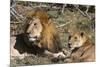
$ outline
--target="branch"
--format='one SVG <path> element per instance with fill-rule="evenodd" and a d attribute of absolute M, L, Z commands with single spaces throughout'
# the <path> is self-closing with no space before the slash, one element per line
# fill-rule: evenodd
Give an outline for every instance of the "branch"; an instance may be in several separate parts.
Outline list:
<path fill-rule="evenodd" d="M 82 15 L 86 17 L 86 14 L 82 11 L 79 9 L 79 5 L 74 5 L 74 6 Z"/>
<path fill-rule="evenodd" d="M 86 6 L 86 8 L 87 8 L 85 12 L 83 12 L 83 11 L 79 9 L 79 5 L 74 5 L 75 8 L 84 16 L 90 19 L 91 21 L 91 16 L 88 15 L 89 7 L 91 6 Z"/>
<path fill-rule="evenodd" d="M 10 22 L 10 24 L 21 24 L 23 23 L 17 22 Z"/>
<path fill-rule="evenodd" d="M 24 21 L 25 19 L 25 17 L 24 17 L 15 10 L 14 7 L 10 9 L 12 10 L 10 12 L 16 19 L 17 20 L 20 22 Z"/>
<path fill-rule="evenodd" d="M 67 23 L 57 26 L 59 29 L 59 27 L 63 27 L 70 23 L 71 22 L 67 22 Z"/>
<path fill-rule="evenodd" d="M 85 7 L 87 8 L 85 12 L 85 13 L 90 20 L 92 19 L 90 15 L 88 14 L 89 8 L 90 6 Z"/>
<path fill-rule="evenodd" d="M 11 9 L 10 13 L 17 19 L 15 20 L 21 21 L 17 15 L 16 17 L 16 15 Z"/>
<path fill-rule="evenodd" d="M 64 4 L 61 12 L 62 12 L 63 15 L 64 13 L 64 9 L 65 11 L 66 4 Z"/>

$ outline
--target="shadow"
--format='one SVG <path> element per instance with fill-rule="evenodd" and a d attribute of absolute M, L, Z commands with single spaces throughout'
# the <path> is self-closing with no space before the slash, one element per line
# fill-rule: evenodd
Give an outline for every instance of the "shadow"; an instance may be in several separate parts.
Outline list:
<path fill-rule="evenodd" d="M 24 34 L 18 34 L 20 35 L 16 35 L 16 42 L 14 48 L 21 54 L 25 53 L 32 54 L 36 54 L 34 55 L 39 54 L 40 54 L 44 52 L 44 49 L 42 49 L 35 45 L 31 47 L 27 46 L 27 44 L 25 42 L 24 38 Z M 30 42 L 30 44 L 31 44 L 31 43 Z"/>

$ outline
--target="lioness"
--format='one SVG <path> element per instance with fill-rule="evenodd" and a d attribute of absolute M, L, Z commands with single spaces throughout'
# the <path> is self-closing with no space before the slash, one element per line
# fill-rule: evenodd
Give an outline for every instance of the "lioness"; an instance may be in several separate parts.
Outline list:
<path fill-rule="evenodd" d="M 91 41 L 89 37 L 83 32 L 74 32 L 76 33 L 71 33 L 71 35 L 69 37 L 68 45 L 72 52 L 71 56 L 72 60 L 69 62 L 80 62 L 78 61 L 83 62 L 91 62 L 95 61 L 95 46 Z"/>

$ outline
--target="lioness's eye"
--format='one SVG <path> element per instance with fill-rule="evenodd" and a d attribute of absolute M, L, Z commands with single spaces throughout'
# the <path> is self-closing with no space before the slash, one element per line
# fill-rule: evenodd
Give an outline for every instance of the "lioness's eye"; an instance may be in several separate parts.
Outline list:
<path fill-rule="evenodd" d="M 68 39 L 69 39 L 70 41 L 71 37 L 70 35 Z"/>
<path fill-rule="evenodd" d="M 37 25 L 37 23 L 34 23 L 34 25 Z"/>

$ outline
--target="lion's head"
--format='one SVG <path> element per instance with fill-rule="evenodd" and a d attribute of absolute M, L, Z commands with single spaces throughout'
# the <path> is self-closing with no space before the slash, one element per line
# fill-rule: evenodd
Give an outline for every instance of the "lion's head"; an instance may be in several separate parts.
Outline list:
<path fill-rule="evenodd" d="M 41 37 L 42 27 L 43 29 L 41 22 L 39 21 L 41 20 L 37 18 L 33 18 L 29 23 L 28 28 L 27 27 L 25 34 L 26 32 L 28 39 L 29 37 L 29 41 L 34 42 L 34 41 L 39 39 Z"/>
<path fill-rule="evenodd" d="M 54 24 L 52 20 L 51 22 L 51 18 L 50 20 L 47 14 L 44 10 L 40 9 L 35 9 L 37 10 L 33 10 L 27 13 L 27 17 L 29 21 L 30 22 L 26 22 L 28 23 L 26 28 L 25 29 L 25 35 L 27 36 L 24 38 L 28 40 L 25 42 L 29 43 L 27 42 L 31 43 L 29 42 L 35 43 L 35 45 L 40 46 L 38 47 L 43 48 L 53 52 L 58 52 L 56 51 L 60 50 L 60 46 L 58 45 L 60 45 L 60 41 L 57 31 L 55 24 Z"/>

